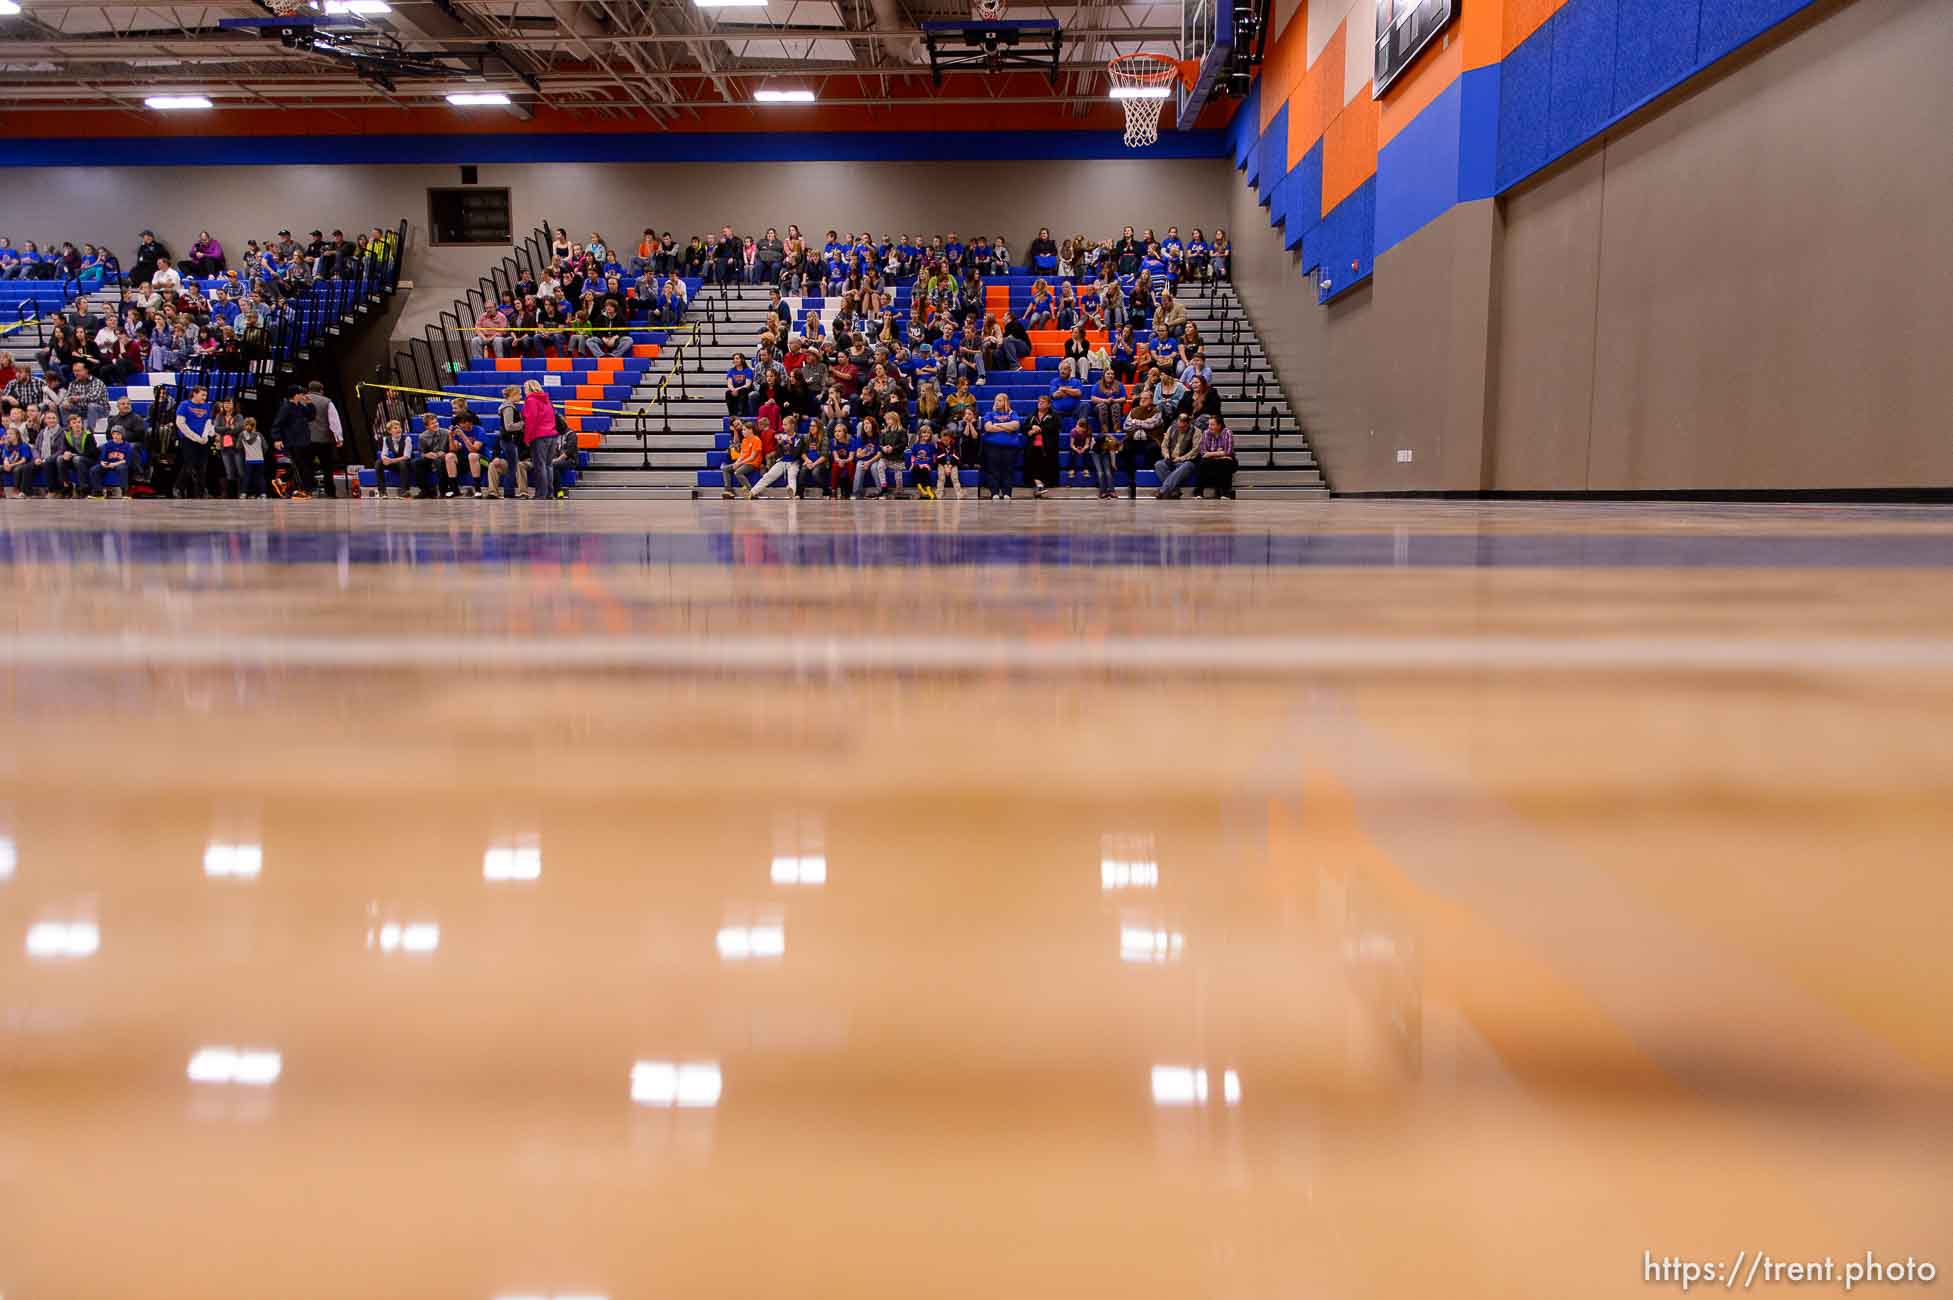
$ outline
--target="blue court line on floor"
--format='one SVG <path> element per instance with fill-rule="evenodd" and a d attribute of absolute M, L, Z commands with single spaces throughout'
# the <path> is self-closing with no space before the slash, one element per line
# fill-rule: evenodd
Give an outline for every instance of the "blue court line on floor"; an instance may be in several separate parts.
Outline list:
<path fill-rule="evenodd" d="M 685 533 L 513 533 L 399 532 L 299 533 L 263 530 L 158 531 L 45 529 L 0 533 L 0 565 L 78 564 L 515 565 L 778 567 L 889 567 L 1578 568 L 1953 568 L 1953 533 L 1754 536 L 1582 535 L 1209 534 L 819 533 L 727 532 Z"/>

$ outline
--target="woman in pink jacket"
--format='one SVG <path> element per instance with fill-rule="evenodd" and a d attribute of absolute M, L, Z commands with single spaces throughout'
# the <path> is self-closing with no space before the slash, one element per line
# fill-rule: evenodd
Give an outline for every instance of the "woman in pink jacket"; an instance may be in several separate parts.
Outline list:
<path fill-rule="evenodd" d="M 531 487 L 541 499 L 548 500 L 554 497 L 552 474 L 557 426 L 555 408 L 537 380 L 528 380 L 524 386 L 525 395 L 522 408 L 523 438 L 532 458 Z"/>

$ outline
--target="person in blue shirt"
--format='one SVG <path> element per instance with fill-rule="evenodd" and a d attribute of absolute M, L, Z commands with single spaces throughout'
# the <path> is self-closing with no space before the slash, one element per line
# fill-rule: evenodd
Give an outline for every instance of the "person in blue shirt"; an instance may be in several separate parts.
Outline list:
<path fill-rule="evenodd" d="M 203 498 L 210 443 L 212 409 L 207 388 L 200 386 L 193 389 L 189 400 L 178 405 L 176 412 L 180 465 L 173 491 L 175 495 L 193 498 Z"/>
<path fill-rule="evenodd" d="M 731 365 L 726 374 L 725 398 L 728 415 L 736 417 L 751 415 L 754 390 L 754 373 L 743 353 L 735 352 Z"/>
<path fill-rule="evenodd" d="M 1029 305 L 1024 321 L 1026 329 L 1041 329 L 1051 327 L 1055 313 L 1055 296 L 1049 282 L 1040 277 L 1032 286 Z"/>
<path fill-rule="evenodd" d="M 1201 228 L 1193 228 L 1184 249 L 1184 266 L 1189 278 L 1203 280 L 1207 278 L 1210 253 L 1210 247 Z"/>
<path fill-rule="evenodd" d="M 806 451 L 806 438 L 800 431 L 800 419 L 788 415 L 775 439 L 775 459 L 747 494 L 747 500 L 757 500 L 765 490 L 784 477 L 787 481 L 788 495 L 797 497 L 800 493 L 800 475 Z"/>
<path fill-rule="evenodd" d="M 944 254 L 952 269 L 959 272 L 963 270 L 965 248 L 956 232 L 950 231 L 944 249 Z"/>
<path fill-rule="evenodd" d="M 1012 499 L 1012 487 L 1017 477 L 1017 469 L 1023 446 L 1022 419 L 1012 410 L 1007 392 L 997 392 L 992 408 L 981 424 L 982 486 L 988 490 L 990 499 Z"/>
<path fill-rule="evenodd" d="M 1158 244 L 1149 244 L 1140 262 L 1140 270 L 1147 273 L 1156 281 L 1165 279 L 1169 272 L 1169 266 L 1162 256 Z"/>
<path fill-rule="evenodd" d="M 882 465 L 878 425 L 873 415 L 865 415 L 859 420 L 850 448 L 852 466 L 851 495 L 858 499 L 865 498 L 867 485 L 872 481 L 878 485 L 879 494 L 885 498 L 889 494 L 886 484 L 887 467 Z M 896 469 L 899 482 L 900 465 Z"/>
<path fill-rule="evenodd" d="M 9 487 L 18 495 L 26 497 L 32 485 L 34 470 L 34 450 L 31 444 L 23 442 L 17 426 L 9 425 L 4 434 L 4 441 L 0 441 L 0 496 Z"/>
<path fill-rule="evenodd" d="M 935 450 L 935 434 L 931 424 L 924 422 L 917 426 L 916 432 L 907 449 L 907 461 L 911 484 L 923 499 L 934 499 L 936 495 Z"/>
<path fill-rule="evenodd" d="M 1159 246 L 1161 255 L 1172 272 L 1177 275 L 1183 266 L 1184 249 L 1177 230 L 1177 226 L 1170 226 Z"/>
<path fill-rule="evenodd" d="M 1075 364 L 1071 358 L 1065 358 L 1060 363 L 1058 376 L 1050 385 L 1048 391 L 1054 410 L 1068 426 L 1076 414 L 1085 396 L 1083 388 L 1076 376 Z"/>

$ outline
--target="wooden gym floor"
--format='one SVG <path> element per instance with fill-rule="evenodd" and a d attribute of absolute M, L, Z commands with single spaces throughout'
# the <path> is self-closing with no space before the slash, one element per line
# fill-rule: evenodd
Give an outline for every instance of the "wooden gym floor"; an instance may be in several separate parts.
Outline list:
<path fill-rule="evenodd" d="M 1608 1297 L 1681 1291 L 1646 1277 L 1646 1252 L 1704 1263 L 1953 1257 L 1953 511 L 1904 507 L 1329 503 L 56 503 L 4 501 L 0 525 L 0 1293 L 8 1300 L 354 1297 Z"/>

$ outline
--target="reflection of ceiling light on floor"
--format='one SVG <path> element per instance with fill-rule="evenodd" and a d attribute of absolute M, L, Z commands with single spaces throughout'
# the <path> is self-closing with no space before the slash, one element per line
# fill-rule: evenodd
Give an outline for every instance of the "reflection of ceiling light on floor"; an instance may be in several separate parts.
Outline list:
<path fill-rule="evenodd" d="M 262 872 L 262 844 L 212 841 L 206 845 L 203 860 L 204 875 L 213 878 L 256 878 Z"/>
<path fill-rule="evenodd" d="M 187 1069 L 187 1077 L 193 1082 L 215 1084 L 235 1084 L 241 1086 L 268 1086 L 278 1078 L 282 1071 L 282 1056 L 275 1051 L 226 1047 L 203 1047 L 192 1056 Z"/>
<path fill-rule="evenodd" d="M 489 881 L 526 881 L 538 879 L 541 873 L 539 838 L 535 836 L 523 836 L 511 841 L 493 844 L 485 851 L 483 861 L 483 877 Z"/>
<path fill-rule="evenodd" d="M 776 958 L 783 955 L 785 946 L 784 927 L 777 925 L 743 926 L 724 927 L 717 932 L 716 945 L 721 959 L 730 961 L 757 958 Z"/>
<path fill-rule="evenodd" d="M 608 1300 L 607 1296 L 594 1293 L 521 1293 L 496 1296 L 493 1300 Z"/>
<path fill-rule="evenodd" d="M 1158 865 L 1155 861 L 1105 858 L 1101 863 L 1101 878 L 1102 890 L 1107 892 L 1126 889 L 1155 889 L 1158 884 Z"/>
<path fill-rule="evenodd" d="M 827 864 L 824 856 L 786 856 L 776 855 L 771 862 L 771 879 L 774 884 L 788 885 L 819 886 L 825 884 L 827 877 Z"/>
<path fill-rule="evenodd" d="M 1125 927 L 1121 931 L 1121 957 L 1123 961 L 1141 963 L 1162 963 L 1179 960 L 1185 945 L 1184 935 L 1178 931 Z"/>
<path fill-rule="evenodd" d="M 631 1097 L 636 1104 L 652 1107 L 706 1108 L 718 1105 L 722 1085 L 720 1067 L 716 1062 L 674 1062 L 640 1061 L 634 1064 L 631 1073 Z"/>
<path fill-rule="evenodd" d="M 30 927 L 26 939 L 26 952 L 31 957 L 42 959 L 84 958 L 93 955 L 100 947 L 99 927 L 93 922 L 64 923 L 54 922 L 42 922 Z"/>
<path fill-rule="evenodd" d="M 1188 1066 L 1154 1066 L 1151 1077 L 1153 1099 L 1156 1105 L 1185 1107 L 1206 1105 L 1209 1098 L 1208 1072 L 1205 1068 Z M 1223 1072 L 1223 1100 L 1227 1106 L 1238 1105 L 1241 1099 L 1241 1088 L 1237 1073 L 1233 1069 Z"/>
<path fill-rule="evenodd" d="M 389 922 L 368 933 L 368 947 L 377 947 L 383 952 L 429 953 L 435 951 L 440 944 L 440 926 L 429 921 L 404 924 Z"/>
<path fill-rule="evenodd" d="M 17 854 L 15 842 L 11 837 L 0 836 L 0 880 L 10 879 L 14 874 L 17 861 Z"/>

